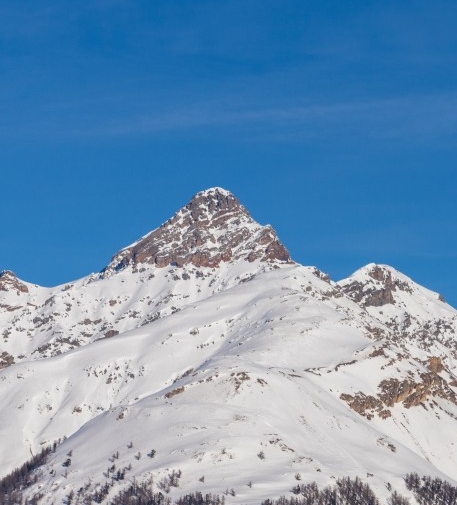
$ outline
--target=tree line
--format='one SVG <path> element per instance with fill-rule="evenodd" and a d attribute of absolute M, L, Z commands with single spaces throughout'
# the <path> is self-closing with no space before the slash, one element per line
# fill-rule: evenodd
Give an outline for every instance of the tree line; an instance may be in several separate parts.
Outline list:
<path fill-rule="evenodd" d="M 184 495 L 172 502 L 165 487 L 178 485 L 181 471 L 179 470 L 167 476 L 166 486 L 160 481 L 162 492 L 154 492 L 153 478 L 139 483 L 135 479 L 129 485 L 111 497 L 114 481 L 98 487 L 94 491 L 83 487 L 76 492 L 71 491 L 60 505 L 75 505 L 79 503 L 85 505 L 104 502 L 108 505 L 225 505 L 225 495 L 196 492 Z M 292 496 L 264 500 L 260 505 L 381 505 L 373 490 L 359 478 L 344 477 L 337 480 L 335 484 L 321 488 L 314 482 L 294 485 L 291 490 Z M 43 475 L 42 468 L 51 453 L 55 451 L 60 440 L 49 447 L 44 448 L 22 465 L 11 472 L 0 480 L 0 505 L 22 504 L 27 505 L 38 505 L 44 495 L 40 492 L 26 499 L 24 497 L 25 491 L 40 481 Z M 416 473 L 410 473 L 405 476 L 405 487 L 411 492 L 419 505 L 457 505 L 457 487 L 444 480 L 427 476 L 420 476 Z M 411 505 L 410 500 L 393 491 L 387 501 L 387 505 Z"/>

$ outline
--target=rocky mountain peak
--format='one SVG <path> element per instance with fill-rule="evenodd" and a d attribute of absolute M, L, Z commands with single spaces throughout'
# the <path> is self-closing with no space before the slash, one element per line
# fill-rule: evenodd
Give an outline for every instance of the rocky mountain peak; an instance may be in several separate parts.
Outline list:
<path fill-rule="evenodd" d="M 8 291 L 15 290 L 18 292 L 26 293 L 29 291 L 26 285 L 19 280 L 13 272 L 8 270 L 3 270 L 5 271 L 0 272 L 0 291 Z"/>
<path fill-rule="evenodd" d="M 171 218 L 155 230 L 146 235 L 133 244 L 116 254 L 109 265 L 104 269 L 103 274 L 111 273 L 133 264 L 151 264 L 161 268 L 170 265 L 180 267 L 189 264 L 199 267 L 217 267 L 222 262 L 245 260 L 251 262 L 257 260 L 274 263 L 291 263 L 290 254 L 280 242 L 271 226 L 262 226 L 253 220 L 245 208 L 233 194 L 221 188 L 215 187 L 198 193 L 181 209 Z"/>
<path fill-rule="evenodd" d="M 186 223 L 190 225 L 194 224 L 203 227 L 217 227 L 219 222 L 222 224 L 227 223 L 231 218 L 239 221 L 250 218 L 249 214 L 236 197 L 231 193 L 221 188 L 216 187 L 197 193 L 180 212 L 187 217 Z"/>
<path fill-rule="evenodd" d="M 385 281 L 390 282 L 392 281 L 392 273 L 391 269 L 383 265 L 371 264 L 366 267 L 368 276 L 376 280 L 381 282 Z"/>
<path fill-rule="evenodd" d="M 421 286 L 405 275 L 391 267 L 386 265 L 370 264 L 356 271 L 350 278 L 337 282 L 344 293 L 361 306 L 373 317 L 388 328 L 390 335 L 389 339 L 404 348 L 412 344 L 438 357 L 448 355 L 455 359 L 457 355 L 456 333 L 457 315 L 455 310 L 444 302 L 439 294 Z M 435 363 L 431 368 L 437 368 Z"/>
<path fill-rule="evenodd" d="M 350 298 L 366 307 L 371 306 L 378 307 L 389 304 L 395 304 L 394 292 L 399 291 L 403 291 L 411 293 L 412 287 L 412 281 L 387 265 L 380 265 L 372 263 L 357 271 L 354 275 L 340 283 L 343 290 Z"/>

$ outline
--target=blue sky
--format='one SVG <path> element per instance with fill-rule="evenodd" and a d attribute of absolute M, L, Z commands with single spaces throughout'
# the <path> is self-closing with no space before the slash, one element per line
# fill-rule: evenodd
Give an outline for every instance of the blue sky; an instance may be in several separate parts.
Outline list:
<path fill-rule="evenodd" d="M 23 279 L 45 285 L 61 284 L 102 268 L 117 250 L 159 225 L 200 190 L 219 185 L 234 192 L 260 223 L 271 223 L 295 260 L 317 266 L 338 280 L 369 262 L 389 263 L 422 284 L 441 293 L 457 307 L 457 30 L 457 3 L 453 1 L 282 1 L 97 0 L 82 2 L 4 0 L 0 7 L 0 151 L 1 199 L 0 269 L 12 269 Z"/>

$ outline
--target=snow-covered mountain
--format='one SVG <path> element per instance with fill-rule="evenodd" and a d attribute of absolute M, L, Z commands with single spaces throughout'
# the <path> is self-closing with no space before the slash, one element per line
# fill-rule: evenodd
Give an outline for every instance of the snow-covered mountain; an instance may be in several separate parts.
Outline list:
<path fill-rule="evenodd" d="M 439 477 L 457 485 L 457 445 L 454 435 L 457 425 L 457 312 L 438 296 L 390 267 L 370 264 L 337 284 L 316 268 L 295 264 L 271 227 L 258 225 L 233 195 L 218 187 L 199 193 L 166 223 L 119 252 L 101 272 L 56 288 L 44 288 L 21 281 L 7 270 L 0 275 L 0 447 L 0 478 L 58 439 L 62 441 L 49 456 L 38 479 L 23 492 L 26 497 L 42 495 L 40 503 L 63 503 L 73 491 L 77 500 L 105 489 L 104 503 L 135 479 L 174 497 L 195 491 L 223 494 L 233 503 L 259 503 L 264 499 L 287 495 L 298 482 L 315 482 L 323 486 L 345 476 L 362 478 L 385 501 L 394 489 L 415 503 L 403 480 L 409 472 Z"/>

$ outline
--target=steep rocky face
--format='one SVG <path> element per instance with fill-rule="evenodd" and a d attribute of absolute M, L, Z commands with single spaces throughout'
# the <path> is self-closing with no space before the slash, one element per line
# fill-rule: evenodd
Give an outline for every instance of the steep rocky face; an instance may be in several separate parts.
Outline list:
<path fill-rule="evenodd" d="M 23 283 L 16 277 L 14 273 L 8 270 L 6 270 L 0 273 L 0 291 L 15 291 L 23 293 L 27 293 L 29 291 L 27 286 Z"/>
<path fill-rule="evenodd" d="M 384 379 L 378 386 L 378 393 L 377 397 L 359 392 L 355 395 L 341 394 L 340 398 L 348 403 L 351 408 L 360 414 L 365 416 L 370 420 L 375 414 L 384 419 L 390 417 L 392 412 L 389 409 L 393 407 L 398 403 L 402 403 L 405 408 L 421 406 L 423 407 L 428 405 L 434 409 L 434 402 L 430 402 L 434 397 L 443 398 L 457 406 L 457 396 L 453 388 L 455 386 L 453 382 L 448 381 L 433 371 L 421 373 L 419 378 L 405 378 L 401 380 L 397 378 Z"/>
<path fill-rule="evenodd" d="M 365 307 L 371 306 L 378 307 L 388 304 L 395 304 L 394 294 L 397 290 L 412 293 L 412 290 L 408 283 L 393 276 L 390 270 L 379 265 L 370 265 L 366 270 L 367 278 L 365 281 L 355 279 L 348 283 L 342 284 L 342 288 L 345 293 L 357 303 L 359 303 Z"/>
<path fill-rule="evenodd" d="M 212 188 L 195 195 L 187 205 L 161 226 L 114 256 L 111 262 L 104 270 L 104 274 L 124 269 L 127 265 L 152 264 L 161 268 L 170 265 L 181 267 L 190 263 L 196 267 L 217 267 L 222 262 L 245 260 L 251 262 L 256 260 L 275 263 L 292 263 L 288 252 L 278 239 L 274 230 L 269 226 L 261 226 L 252 219 L 247 211 L 235 196 L 220 188 Z"/>

